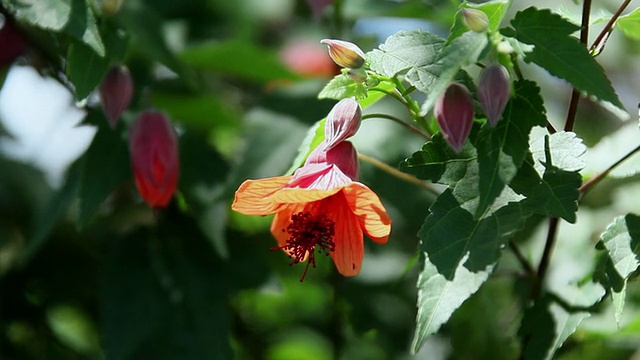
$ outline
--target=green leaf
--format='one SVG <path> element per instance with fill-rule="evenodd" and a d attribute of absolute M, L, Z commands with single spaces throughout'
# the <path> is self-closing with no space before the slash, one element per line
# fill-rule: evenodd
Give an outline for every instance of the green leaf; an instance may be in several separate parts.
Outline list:
<path fill-rule="evenodd" d="M 21 21 L 46 30 L 60 31 L 66 25 L 70 18 L 71 12 L 71 4 L 72 0 L 51 0 L 47 1 L 37 0 L 3 0 L 3 5 L 12 11 L 17 19 Z"/>
<path fill-rule="evenodd" d="M 444 40 L 427 32 L 419 30 L 410 32 L 401 31 L 387 39 L 385 43 L 368 54 L 368 59 L 371 69 L 386 77 L 393 77 L 404 74 L 406 81 L 429 96 L 421 109 L 421 114 L 426 114 L 432 107 L 437 99 L 454 79 L 462 67 L 475 62 L 488 43 L 486 34 L 482 33 L 468 32 L 444 46 Z"/>
<path fill-rule="evenodd" d="M 607 260 L 605 266 L 605 271 L 608 275 L 608 280 L 606 285 L 611 292 L 614 302 L 616 320 L 619 325 L 625 302 L 627 282 L 630 276 L 637 270 L 640 263 L 640 216 L 632 214 L 628 214 L 625 216 L 620 216 L 613 221 L 601 235 L 597 247 L 606 251 Z"/>
<path fill-rule="evenodd" d="M 76 222 L 76 226 L 81 229 L 85 227 L 99 207 L 118 185 L 132 178 L 130 167 L 129 154 L 127 145 L 118 132 L 113 130 L 107 126 L 107 121 L 99 111 L 93 111 L 87 116 L 90 122 L 97 124 L 99 128 L 81 163 L 82 169 L 78 194 L 79 200 L 79 207 Z"/>
<path fill-rule="evenodd" d="M 640 40 L 640 8 L 637 8 L 630 13 L 626 15 L 619 17 L 615 24 L 622 32 L 624 34 L 628 37 L 635 40 Z"/>
<path fill-rule="evenodd" d="M 428 32 L 420 30 L 413 31 L 401 31 L 391 36 L 381 45 L 367 54 L 367 58 L 370 68 L 383 76 L 392 77 L 405 74 L 407 78 L 417 78 L 417 73 L 420 68 L 434 63 L 443 47 L 445 40 Z"/>
<path fill-rule="evenodd" d="M 543 100 L 540 95 L 540 90 L 535 83 L 527 80 L 519 80 L 514 84 L 515 94 L 505 108 L 502 119 L 494 129 L 486 122 L 481 130 L 476 141 L 478 150 L 480 198 L 476 216 L 480 216 L 493 202 L 500 194 L 504 188 L 515 176 L 522 164 L 528 151 L 529 141 L 529 133 L 534 126 L 546 126 L 546 118 Z"/>
<path fill-rule="evenodd" d="M 340 74 L 331 79 L 318 95 L 318 99 L 332 99 L 339 100 L 350 97 L 363 98 L 367 96 L 367 90 L 366 85 L 357 83 L 347 75 L 344 74 Z"/>
<path fill-rule="evenodd" d="M 548 142 L 548 149 L 554 166 L 562 170 L 569 171 L 579 171 L 583 169 L 587 163 L 582 159 L 587 149 L 582 140 L 573 132 L 557 132 L 548 136 L 546 130 L 542 130 L 537 134 L 533 135 L 530 144 L 531 152 L 533 156 L 536 170 L 541 174 L 544 172 L 546 159 L 546 155 L 545 142 Z"/>
<path fill-rule="evenodd" d="M 467 2 L 461 3 L 460 8 L 469 8 L 483 11 L 487 16 L 489 20 L 489 25 L 487 30 L 492 32 L 497 31 L 511 3 L 511 0 L 494 0 L 479 4 L 475 4 Z M 451 29 L 449 38 L 446 40 L 449 42 L 466 32 L 469 31 L 463 23 L 461 13 L 457 12 L 454 23 Z"/>
<path fill-rule="evenodd" d="M 123 2 L 122 6 L 118 13 L 117 19 L 122 26 L 132 37 L 133 42 L 137 45 L 137 49 L 143 52 L 150 59 L 161 63 L 180 75 L 184 72 L 183 65 L 169 49 L 162 33 L 164 21 L 156 11 L 151 6 L 145 5 L 143 1 L 139 0 L 128 0 Z"/>
<path fill-rule="evenodd" d="M 519 332 L 520 337 L 526 340 L 523 352 L 525 360 L 535 360 L 552 359 L 555 352 L 559 349 L 569 336 L 575 332 L 581 321 L 592 314 L 586 309 L 598 302 L 606 292 L 598 283 L 589 282 L 581 286 L 566 286 L 561 299 L 547 294 L 538 299 L 533 306 L 525 311 Z"/>
<path fill-rule="evenodd" d="M 87 98 L 95 88 L 99 85 L 107 70 L 110 62 L 108 58 L 102 57 L 83 43 L 75 42 L 69 46 L 68 56 L 67 54 L 66 72 L 67 76 L 75 88 L 75 96 L 77 100 L 81 100 Z"/>
<path fill-rule="evenodd" d="M 91 48 L 101 57 L 105 57 L 105 47 L 100 36 L 96 23 L 96 20 L 91 6 L 86 0 L 72 0 L 72 8 L 71 17 L 65 29 L 66 32 L 74 36 L 79 40 L 83 42 Z"/>
<path fill-rule="evenodd" d="M 264 83 L 275 80 L 295 80 L 299 77 L 288 70 L 273 52 L 258 47 L 250 42 L 237 40 L 210 42 L 185 49 L 179 56 L 186 65 L 196 68 L 216 72 L 221 74 L 235 76 Z"/>
<path fill-rule="evenodd" d="M 535 63 L 544 68 L 550 73 L 569 82 L 577 89 L 601 100 L 606 101 L 622 109 L 624 108 L 603 69 L 589 53 L 584 44 L 580 43 L 576 38 L 569 35 L 577 31 L 579 27 L 546 9 L 541 10 L 531 7 L 517 13 L 511 24 L 514 28 L 506 28 L 501 31 L 503 35 L 516 38 L 520 41 L 534 46 L 533 50 L 525 55 L 525 61 Z"/>
<path fill-rule="evenodd" d="M 464 209 L 454 195 L 452 189 L 448 189 L 438 197 L 430 209 L 431 213 L 426 219 L 418 234 L 421 240 L 420 250 L 424 256 L 425 264 L 418 281 L 419 290 L 417 324 L 412 347 L 414 354 L 418 350 L 428 335 L 434 333 L 468 297 L 475 293 L 488 276 L 499 259 L 502 246 L 515 232 L 522 228 L 530 213 L 524 211 L 518 203 L 509 203 L 482 219 L 475 220 L 471 212 Z"/>

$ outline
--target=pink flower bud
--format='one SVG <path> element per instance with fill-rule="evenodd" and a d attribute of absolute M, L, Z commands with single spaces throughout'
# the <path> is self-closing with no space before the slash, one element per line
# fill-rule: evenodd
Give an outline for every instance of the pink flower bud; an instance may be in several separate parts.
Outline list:
<path fill-rule="evenodd" d="M 24 53 L 27 48 L 27 44 L 22 34 L 18 30 L 11 20 L 0 13 L 0 69 L 12 64 L 14 60 Z"/>
<path fill-rule="evenodd" d="M 472 126 L 474 114 L 474 107 L 472 98 L 470 92 L 464 85 L 456 83 L 452 83 L 438 99 L 435 104 L 434 109 L 434 113 L 439 124 L 444 138 L 454 150 L 458 153 L 462 150 L 464 144 L 470 132 Z"/>
<path fill-rule="evenodd" d="M 297 170 L 301 170 L 310 165 L 321 164 L 333 165 L 337 167 L 352 181 L 357 181 L 359 168 L 357 153 L 352 143 L 348 141 L 342 141 L 330 149 L 326 150 L 322 143 L 314 149 L 305 162 L 304 166 Z"/>
<path fill-rule="evenodd" d="M 120 117 L 124 111 L 129 106 L 133 93 L 133 82 L 131 76 L 127 67 L 123 65 L 119 65 L 111 68 L 105 76 L 99 88 L 103 108 L 111 127 L 115 128 Z"/>
<path fill-rule="evenodd" d="M 361 123 L 362 110 L 358 102 L 353 98 L 347 98 L 340 101 L 335 105 L 327 116 L 325 124 L 325 133 L 326 145 L 324 146 L 324 150 L 328 150 L 334 147 L 339 143 L 355 134 L 359 128 Z"/>
<path fill-rule="evenodd" d="M 463 8 L 459 11 L 461 11 L 462 19 L 463 24 L 469 29 L 475 32 L 485 32 L 489 25 L 489 20 L 486 14 L 482 11 L 477 9 L 469 8 Z"/>
<path fill-rule="evenodd" d="M 495 63 L 486 67 L 481 73 L 478 85 L 478 97 L 491 126 L 495 127 L 500 118 L 505 107 L 510 97 L 510 83 L 508 71 L 504 66 Z"/>
<path fill-rule="evenodd" d="M 327 39 L 324 39 L 320 42 L 328 46 L 329 54 L 335 63 L 341 67 L 346 68 L 359 68 L 363 66 L 365 62 L 365 53 L 356 45 L 347 41 Z"/>
<path fill-rule="evenodd" d="M 151 207 L 166 207 L 170 201 L 177 186 L 179 172 L 179 162 L 177 138 L 169 120 L 163 113 L 156 111 L 145 111 L 138 116 L 129 132 L 129 143 L 130 155 L 137 188 L 140 195 Z"/>

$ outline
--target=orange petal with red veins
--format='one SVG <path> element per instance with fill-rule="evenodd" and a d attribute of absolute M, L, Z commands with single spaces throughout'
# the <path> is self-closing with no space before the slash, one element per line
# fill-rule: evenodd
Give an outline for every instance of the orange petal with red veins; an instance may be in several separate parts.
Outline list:
<path fill-rule="evenodd" d="M 231 207 L 233 210 L 248 215 L 268 215 L 276 212 L 281 208 L 281 204 L 271 198 L 286 185 L 292 176 L 281 176 L 256 180 L 248 180 L 242 183 L 236 192 L 234 201 Z"/>
<path fill-rule="evenodd" d="M 289 204 L 276 214 L 272 222 L 270 230 L 272 234 L 277 241 L 279 246 L 284 246 L 286 242 L 289 237 L 289 235 L 286 231 L 287 226 L 292 222 L 291 217 L 295 214 L 300 212 L 304 210 L 305 204 Z"/>
<path fill-rule="evenodd" d="M 343 276 L 354 276 L 359 274 L 364 254 L 363 234 L 357 219 L 352 212 L 342 192 L 340 192 L 322 202 L 319 211 L 326 213 L 335 224 L 335 235 L 333 240 L 335 244 L 335 251 L 331 255 L 338 270 Z"/>
<path fill-rule="evenodd" d="M 304 203 L 308 203 L 324 199 L 340 191 L 342 188 L 336 188 L 327 190 L 323 190 L 300 188 L 285 188 L 273 195 L 269 200 L 281 204 Z"/>
<path fill-rule="evenodd" d="M 366 186 L 357 182 L 348 185 L 344 190 L 345 195 L 350 208 L 356 216 L 364 232 L 375 242 L 379 244 L 383 244 L 387 243 L 391 228 L 391 220 L 387 213 L 378 196 Z"/>

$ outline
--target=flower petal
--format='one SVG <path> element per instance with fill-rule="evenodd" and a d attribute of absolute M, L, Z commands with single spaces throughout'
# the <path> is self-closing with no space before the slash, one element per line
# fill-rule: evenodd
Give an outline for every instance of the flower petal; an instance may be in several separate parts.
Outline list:
<path fill-rule="evenodd" d="M 340 192 L 322 201 L 317 211 L 327 214 L 331 220 L 335 222 L 335 234 L 334 238 L 335 250 L 331 255 L 338 270 L 343 276 L 354 276 L 359 274 L 364 254 L 363 234 L 357 219 L 352 212 L 343 192 Z"/>
<path fill-rule="evenodd" d="M 342 188 L 337 188 L 326 190 L 302 188 L 285 188 L 272 195 L 269 200 L 281 204 L 308 203 L 324 199 L 340 191 Z"/>
<path fill-rule="evenodd" d="M 290 180 L 292 176 L 282 176 L 255 180 L 248 180 L 242 183 L 236 192 L 234 201 L 231 207 L 233 210 L 248 215 L 266 215 L 274 213 L 280 210 L 281 204 L 273 200 L 273 195 L 282 189 Z"/>
<path fill-rule="evenodd" d="M 373 241 L 379 244 L 385 244 L 388 240 L 391 229 L 391 220 L 387 213 L 378 196 L 373 191 L 363 184 L 354 182 L 345 187 L 343 191 L 350 209 L 357 218 L 362 229 Z"/>

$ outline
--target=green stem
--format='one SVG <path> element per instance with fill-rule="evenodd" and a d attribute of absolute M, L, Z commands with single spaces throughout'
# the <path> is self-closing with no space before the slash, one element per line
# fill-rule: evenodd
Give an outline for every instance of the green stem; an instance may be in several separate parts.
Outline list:
<path fill-rule="evenodd" d="M 440 192 L 431 185 L 409 174 L 404 173 L 400 171 L 395 168 L 390 166 L 383 162 L 372 157 L 359 153 L 358 156 L 359 160 L 368 163 L 389 174 L 407 182 L 414 184 L 436 195 L 440 195 Z"/>
<path fill-rule="evenodd" d="M 369 114 L 362 116 L 362 120 L 374 118 L 381 118 L 390 120 L 399 124 L 403 126 L 427 140 L 429 140 L 432 138 L 427 134 L 423 133 L 421 130 L 402 120 L 394 116 L 386 114 L 378 113 L 373 114 Z"/>
<path fill-rule="evenodd" d="M 586 182 L 582 184 L 582 185 L 579 189 L 582 197 L 594 186 L 602 180 L 615 168 L 628 159 L 633 155 L 639 151 L 640 151 L 640 145 L 639 145 L 609 167 Z"/>

